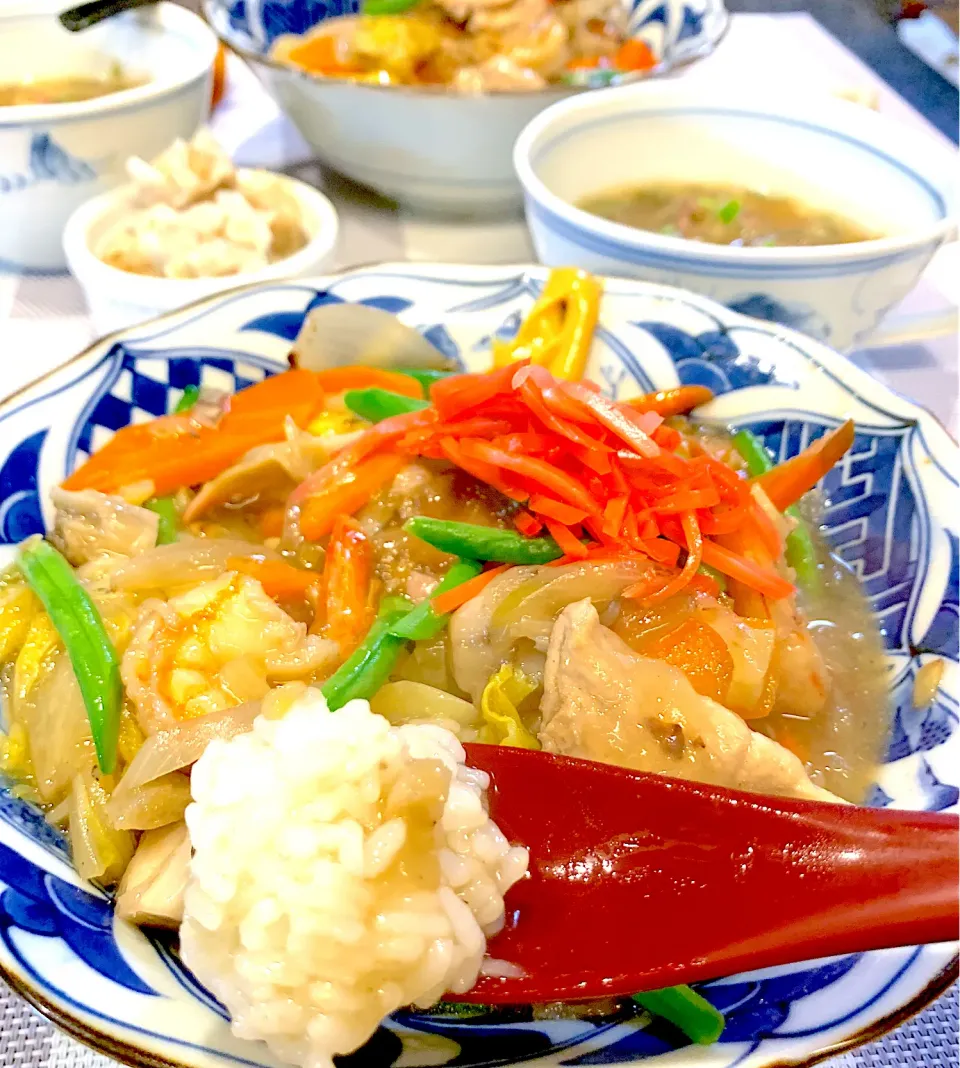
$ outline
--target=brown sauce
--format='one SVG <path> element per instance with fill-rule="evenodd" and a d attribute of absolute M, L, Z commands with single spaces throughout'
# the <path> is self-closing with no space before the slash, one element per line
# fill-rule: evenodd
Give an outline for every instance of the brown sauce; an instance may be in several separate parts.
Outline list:
<path fill-rule="evenodd" d="M 813 208 L 793 198 L 769 195 L 734 186 L 719 186 L 697 183 L 653 183 L 648 185 L 615 189 L 583 199 L 576 205 L 583 210 L 613 222 L 654 233 L 715 244 L 754 247 L 835 245 L 869 240 L 876 237 L 849 219 Z"/>

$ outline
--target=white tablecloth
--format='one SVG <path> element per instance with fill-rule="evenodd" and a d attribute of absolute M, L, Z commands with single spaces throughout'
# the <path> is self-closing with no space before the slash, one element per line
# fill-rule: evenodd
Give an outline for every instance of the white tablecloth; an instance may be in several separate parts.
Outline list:
<path fill-rule="evenodd" d="M 289 170 L 323 188 L 339 209 L 342 230 L 337 267 L 391 260 L 502 263 L 531 260 L 534 255 L 521 217 L 490 224 L 457 224 L 424 220 L 374 197 L 310 163 L 310 150 L 262 89 L 253 74 L 239 63 L 230 63 L 227 95 L 211 123 L 215 133 L 240 164 Z M 874 99 L 881 110 L 943 137 L 884 83 L 806 14 L 735 16 L 727 37 L 714 55 L 680 75 L 683 79 L 797 88 L 805 92 L 856 91 Z M 68 358 L 95 339 L 80 290 L 71 277 L 20 277 L 0 274 L 0 395 L 6 394 Z M 957 339 L 948 339 L 856 353 L 850 358 L 884 382 L 928 407 L 955 433 L 958 389 Z M 832 1068 L 942 1068 L 957 1064 L 957 988 L 912 1023 L 877 1043 L 831 1061 Z M 0 1067 L 19 1068 L 117 1068 L 113 1062 L 89 1052 L 38 1018 L 0 984 Z M 943 249 L 904 305 L 905 312 L 937 308 L 960 297 L 960 261 L 957 245 Z"/>

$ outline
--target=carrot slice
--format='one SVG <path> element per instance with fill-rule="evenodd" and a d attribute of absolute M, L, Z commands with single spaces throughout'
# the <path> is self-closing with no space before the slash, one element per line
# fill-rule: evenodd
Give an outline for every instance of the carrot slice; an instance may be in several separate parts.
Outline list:
<path fill-rule="evenodd" d="M 351 469 L 367 457 L 383 449 L 394 446 L 398 441 L 415 428 L 428 426 L 436 422 L 436 413 L 430 408 L 387 418 L 365 431 L 356 441 L 339 452 L 322 467 L 312 474 L 293 490 L 288 501 L 288 507 L 299 504 L 307 498 L 345 479 Z"/>
<path fill-rule="evenodd" d="M 370 388 L 378 388 L 419 400 L 423 397 L 423 391 L 419 382 L 411 376 L 397 372 L 370 366 L 349 366 L 325 369 L 314 373 L 323 391 L 330 394 L 338 394 L 346 391 Z"/>
<path fill-rule="evenodd" d="M 360 643 L 367 632 L 372 621 L 370 598 L 373 563 L 370 543 L 357 521 L 350 516 L 338 516 L 334 523 L 327 549 L 323 575 L 323 602 L 325 610 L 325 620 L 321 633 L 339 644 L 341 657 L 345 659 Z"/>
<path fill-rule="evenodd" d="M 699 406 L 713 399 L 714 394 L 709 388 L 697 385 L 691 385 L 647 394 L 624 401 L 625 405 L 639 412 L 654 412 L 665 418 L 686 413 Z"/>
<path fill-rule="evenodd" d="M 452 612 L 480 593 L 494 578 L 515 565 L 509 564 L 503 564 L 483 572 L 472 579 L 433 598 L 431 602 L 434 612 L 439 615 L 444 615 Z"/>
<path fill-rule="evenodd" d="M 259 581 L 268 597 L 275 600 L 287 601 L 305 598 L 311 586 L 318 584 L 320 577 L 317 573 L 295 567 L 285 561 L 277 560 L 264 560 L 251 557 L 230 557 L 227 562 L 227 568 L 249 576 Z"/>
<path fill-rule="evenodd" d="M 552 491 L 573 506 L 582 508 L 589 514 L 597 514 L 601 510 L 581 482 L 554 465 L 535 457 L 511 454 L 483 440 L 471 438 L 461 441 L 461 447 L 467 455 L 516 474 L 525 486 L 531 483 Z"/>
<path fill-rule="evenodd" d="M 650 48 L 644 41 L 637 39 L 626 40 L 614 56 L 613 64 L 614 68 L 623 71 L 638 71 L 649 70 L 655 67 L 657 62 L 654 54 Z"/>
<path fill-rule="evenodd" d="M 795 591 L 793 585 L 771 569 L 763 567 L 738 554 L 708 539 L 703 541 L 702 552 L 702 561 L 715 569 L 772 599 L 781 599 L 792 595 Z"/>
<path fill-rule="evenodd" d="M 851 447 L 855 437 L 855 424 L 849 418 L 844 424 L 820 437 L 797 456 L 787 460 L 755 479 L 778 510 L 783 511 L 816 485 Z"/>
<path fill-rule="evenodd" d="M 682 568 L 677 574 L 658 590 L 651 594 L 644 588 L 640 594 L 649 605 L 662 602 L 685 588 L 697 572 L 702 561 L 703 549 L 703 542 L 696 516 L 693 512 L 684 512 L 681 516 L 681 524 L 686 542 L 687 556 Z M 638 595 L 636 591 L 640 583 L 625 589 L 623 596 L 629 599 Z"/>
<path fill-rule="evenodd" d="M 331 532 L 338 517 L 351 515 L 357 511 L 397 475 L 407 462 L 404 457 L 395 453 L 384 453 L 370 456 L 345 474 L 342 478 L 320 489 L 303 502 L 300 517 L 300 531 L 307 541 L 317 541 Z"/>
<path fill-rule="evenodd" d="M 543 523 L 524 509 L 521 509 L 514 515 L 513 520 L 514 524 L 518 531 L 528 537 L 532 537 L 538 534 L 543 528 Z"/>
<path fill-rule="evenodd" d="M 565 524 L 548 519 L 544 520 L 547 530 L 567 557 L 574 559 L 584 559 L 587 555 L 587 548 Z"/>
<path fill-rule="evenodd" d="M 145 424 L 126 426 L 63 483 L 67 490 L 96 489 L 106 493 L 117 493 L 122 487 L 145 481 L 153 482 L 154 494 L 161 497 L 185 486 L 197 485 L 216 476 L 257 445 L 283 440 L 285 421 L 289 415 L 298 426 L 305 426 L 322 406 L 324 394 L 311 371 L 294 370 L 275 375 L 234 395 L 226 412 L 216 426 L 201 425 L 186 415 L 162 417 Z"/>
<path fill-rule="evenodd" d="M 541 494 L 535 494 L 530 497 L 528 504 L 530 509 L 540 515 L 568 526 L 582 523 L 589 514 L 586 510 L 568 505 Z"/>
<path fill-rule="evenodd" d="M 285 509 L 281 506 L 276 506 L 264 510 L 259 517 L 259 525 L 261 534 L 264 538 L 279 537 L 283 532 L 285 513 Z"/>

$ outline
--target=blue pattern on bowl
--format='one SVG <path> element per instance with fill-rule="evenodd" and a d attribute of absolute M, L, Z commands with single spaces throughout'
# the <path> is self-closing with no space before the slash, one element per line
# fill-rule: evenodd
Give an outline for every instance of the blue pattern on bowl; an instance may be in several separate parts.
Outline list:
<path fill-rule="evenodd" d="M 825 481 L 825 529 L 841 557 L 857 571 L 881 623 L 888 651 L 893 722 L 887 752 L 869 803 L 940 810 L 958 803 L 958 531 L 947 502 L 957 489 L 957 449 L 933 420 L 814 342 L 740 317 L 698 297 L 640 283 L 609 281 L 606 289 L 621 311 L 602 314 L 591 370 L 610 395 L 703 381 L 723 395 L 704 414 L 720 423 L 753 428 L 779 457 L 792 455 L 851 412 L 859 431 L 852 452 Z M 0 542 L 8 546 L 44 526 L 44 492 L 121 426 L 173 409 L 187 385 L 238 389 L 284 367 L 287 351 L 309 309 L 328 302 L 357 301 L 401 313 L 462 367 L 481 366 L 491 337 L 510 337 L 542 287 L 544 272 L 412 266 L 352 272 L 317 284 L 276 284 L 222 296 L 104 342 L 0 409 Z M 222 1009 L 180 963 L 169 935 L 145 935 L 113 921 L 109 900 L 81 883 L 66 862 L 62 838 L 36 811 L 3 788 L 0 792 L 0 966 L 74 1026 L 108 1035 L 134 1061 L 163 1056 L 189 1066 L 270 1064 L 263 1050 L 230 1037 Z M 803 1057 L 873 1023 L 937 982 L 953 951 L 929 946 L 815 962 L 703 984 L 702 991 L 726 1015 L 727 1027 L 712 1064 L 762 1066 Z M 349 1063 L 386 1068 L 403 1053 L 405 1065 L 483 1065 L 549 1057 L 552 1063 L 579 1065 L 629 1063 L 668 1054 L 691 1066 L 700 1056 L 671 1028 L 625 1005 L 610 1015 L 578 1020 L 539 1020 L 528 1006 L 455 1015 L 452 1009 L 395 1015 Z M 935 701 L 920 710 L 911 704 L 916 671 L 935 654 L 949 663 Z"/>
<path fill-rule="evenodd" d="M 631 13 L 629 26 L 631 36 L 641 38 L 649 44 L 658 60 L 685 59 L 714 45 L 726 26 L 726 14 L 722 0 L 624 0 Z M 360 9 L 360 0 L 208 0 L 207 8 L 212 22 L 221 31 L 237 37 L 261 52 L 266 52 L 280 36 L 287 34 L 301 35 L 325 20 L 355 13 Z"/>

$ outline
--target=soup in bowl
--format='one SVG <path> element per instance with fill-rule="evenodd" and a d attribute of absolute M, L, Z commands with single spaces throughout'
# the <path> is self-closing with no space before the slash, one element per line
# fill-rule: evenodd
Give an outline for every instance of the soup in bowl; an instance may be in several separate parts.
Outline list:
<path fill-rule="evenodd" d="M 525 124 L 548 105 L 596 84 L 605 85 L 617 77 L 640 78 L 663 73 L 712 50 L 726 28 L 727 15 L 721 0 L 671 0 L 655 6 L 620 0 L 567 0 L 555 5 L 542 0 L 512 0 L 483 9 L 482 4 L 426 1 L 399 15 L 371 15 L 388 5 L 367 5 L 361 17 L 353 0 L 319 5 L 296 0 L 281 5 L 245 5 L 229 0 L 207 0 L 204 13 L 223 41 L 253 64 L 323 163 L 393 199 L 428 212 L 459 215 L 492 214 L 520 207 L 522 193 L 511 163 L 512 147 Z M 634 67 L 618 75 L 617 57 Z"/>
<path fill-rule="evenodd" d="M 83 202 L 123 182 L 125 159 L 131 154 L 152 158 L 177 137 L 189 138 L 210 112 L 212 70 L 218 42 L 199 17 L 172 3 L 159 3 L 146 12 L 124 12 L 77 35 L 62 28 L 55 15 L 64 5 L 54 0 L 35 0 L 28 4 L 4 5 L 0 14 L 0 269 L 22 272 L 65 271 L 66 265 L 61 242 L 66 220 Z"/>
<path fill-rule="evenodd" d="M 844 350 L 866 337 L 914 285 L 935 251 L 955 230 L 958 212 L 953 153 L 932 138 L 856 104 L 834 99 L 752 98 L 731 92 L 706 98 L 699 87 L 646 83 L 558 103 L 532 121 L 517 142 L 514 160 L 524 190 L 527 218 L 538 257 L 548 265 L 573 262 L 584 268 L 682 286 L 721 301 L 735 310 L 790 325 Z"/>

